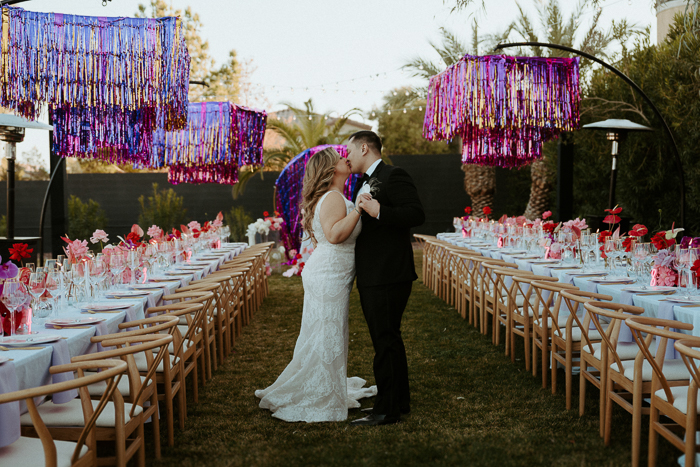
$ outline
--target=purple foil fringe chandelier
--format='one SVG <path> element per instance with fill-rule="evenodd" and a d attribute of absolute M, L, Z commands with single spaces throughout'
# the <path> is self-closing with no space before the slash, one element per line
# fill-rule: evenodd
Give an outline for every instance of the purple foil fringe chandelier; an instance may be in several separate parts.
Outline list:
<path fill-rule="evenodd" d="M 187 111 L 190 61 L 181 21 L 174 17 L 151 19 L 94 17 L 52 13 L 29 12 L 21 8 L 2 6 L 2 44 L 0 56 L 0 105 L 28 119 L 37 119 L 44 104 L 48 106 L 54 129 L 53 149 L 57 155 L 99 159 L 121 163 L 144 163 L 149 157 L 153 130 L 157 127 L 168 129 L 182 129 L 187 121 Z"/>
<path fill-rule="evenodd" d="M 481 56 L 466 55 L 458 62 L 430 79 L 423 131 L 424 138 L 431 140 L 450 140 L 455 137 L 461 137 L 463 146 L 462 159 L 463 163 L 505 167 L 519 167 L 540 158 L 542 154 L 542 143 L 557 137 L 560 132 L 577 129 L 580 124 L 579 58 L 512 57 L 503 55 Z"/>
<path fill-rule="evenodd" d="M 238 180 L 238 168 L 246 165 L 258 166 L 263 164 L 263 143 L 267 119 L 266 112 L 226 102 L 189 103 L 187 129 L 167 132 L 159 129 L 155 132 L 151 157 L 148 166 L 152 168 L 169 167 L 169 181 L 174 184 L 183 183 L 208 183 L 235 184 Z"/>
<path fill-rule="evenodd" d="M 280 234 L 280 240 L 287 250 L 294 249 L 298 251 L 300 247 L 303 233 L 301 210 L 303 180 L 308 160 L 315 154 L 326 148 L 331 147 L 337 151 L 343 158 L 347 158 L 347 147 L 343 145 L 321 145 L 306 150 L 294 157 L 284 168 L 275 182 L 275 202 L 276 210 L 284 220 Z M 355 184 L 361 176 L 354 174 L 347 179 L 344 191 L 345 196 L 350 200 Z"/>

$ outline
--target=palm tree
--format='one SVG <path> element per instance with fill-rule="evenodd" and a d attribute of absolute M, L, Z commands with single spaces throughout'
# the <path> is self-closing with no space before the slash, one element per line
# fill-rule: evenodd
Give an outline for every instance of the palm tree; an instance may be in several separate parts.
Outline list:
<path fill-rule="evenodd" d="M 479 37 L 477 24 L 475 19 L 472 28 L 471 46 L 468 46 L 453 33 L 444 28 L 440 28 L 441 36 L 441 44 L 430 42 L 431 47 L 440 56 L 441 62 L 435 62 L 417 57 L 408 62 L 404 67 L 412 72 L 413 76 L 425 78 L 427 83 L 429 78 L 441 72 L 447 67 L 457 62 L 466 54 L 478 55 L 480 46 L 483 42 L 487 42 L 486 49 L 493 53 L 493 46 L 506 38 L 510 32 L 510 27 L 503 34 L 496 36 L 490 36 L 485 39 Z M 484 207 L 492 205 L 495 191 L 495 168 L 471 164 L 463 164 L 461 169 L 465 172 L 464 187 L 471 199 L 473 212 L 480 212 Z M 410 96 L 402 97 L 401 93 L 396 97 L 403 102 L 389 102 L 393 107 L 400 106 L 418 105 L 418 101 L 427 91 L 427 86 L 418 88 Z M 421 103 L 425 106 L 425 99 Z"/>
<path fill-rule="evenodd" d="M 529 17 L 518 4 L 518 17 L 507 29 L 513 31 L 525 41 L 534 42 L 546 42 L 575 48 L 601 58 L 609 59 L 608 48 L 615 41 L 624 44 L 629 37 L 638 31 L 633 25 L 628 25 L 624 19 L 619 22 L 613 21 L 612 27 L 607 31 L 603 31 L 598 24 L 602 10 L 597 10 L 582 40 L 575 47 L 575 37 L 580 25 L 584 8 L 597 4 L 597 0 L 581 0 L 569 18 L 565 22 L 558 0 L 551 0 L 545 5 L 533 0 L 538 9 L 541 31 L 538 33 Z M 553 175 L 549 169 L 550 166 L 543 157 L 530 165 L 532 182 L 529 201 L 524 214 L 529 219 L 539 218 L 548 206 L 550 193 L 553 187 Z M 554 49 L 544 49 L 540 47 L 530 47 L 529 54 L 537 56 L 564 57 L 571 56 L 567 52 Z M 583 77 L 592 63 L 588 61 L 582 61 L 580 69 Z M 518 50 L 518 55 L 525 54 L 522 50 Z"/>
<path fill-rule="evenodd" d="M 304 103 L 304 109 L 297 108 L 290 104 L 285 104 L 292 113 L 293 117 L 287 120 L 275 119 L 268 120 L 267 128 L 284 139 L 284 147 L 265 150 L 263 154 L 263 165 L 259 167 L 244 166 L 239 173 L 239 181 L 233 188 L 233 195 L 234 199 L 244 192 L 247 182 L 259 172 L 262 178 L 264 171 L 281 171 L 293 157 L 307 149 L 324 144 L 340 144 L 349 137 L 351 133 L 342 133 L 342 129 L 350 116 L 360 113 L 359 109 L 353 109 L 334 119 L 328 114 L 318 114 L 314 112 L 312 100 L 310 99 Z"/>

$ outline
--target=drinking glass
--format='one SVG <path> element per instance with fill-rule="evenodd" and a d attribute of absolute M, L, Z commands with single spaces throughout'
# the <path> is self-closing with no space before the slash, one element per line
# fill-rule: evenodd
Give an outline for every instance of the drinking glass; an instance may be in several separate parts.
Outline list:
<path fill-rule="evenodd" d="M 16 309 L 17 310 L 24 302 L 26 298 L 26 289 L 23 283 L 15 278 L 13 279 L 9 279 L 4 282 L 2 293 L 0 296 L 0 300 L 9 311 L 10 329 L 10 334 L 5 336 L 3 339 L 7 339 L 17 334 L 14 326 Z"/>
<path fill-rule="evenodd" d="M 127 253 L 127 261 L 128 267 L 130 271 L 130 284 L 135 284 L 136 280 L 136 271 L 139 267 L 140 263 L 140 253 L 136 250 L 129 250 Z"/>
<path fill-rule="evenodd" d="M 682 286 L 682 276 L 685 269 L 685 265 L 686 259 L 688 255 L 688 248 L 681 248 L 679 247 L 675 249 L 675 255 L 673 258 L 673 265 L 678 273 L 678 289 L 680 293 Z"/>
<path fill-rule="evenodd" d="M 124 270 L 126 266 L 126 263 L 122 254 L 115 252 L 114 251 L 110 257 L 110 270 L 115 280 L 113 285 L 118 285 L 122 280 L 121 274 Z"/>
<path fill-rule="evenodd" d="M 54 317 L 57 317 L 58 313 L 57 300 L 58 296 L 62 294 L 61 285 L 61 273 L 55 270 L 51 270 L 53 271 L 48 272 L 45 279 L 45 289 L 50 293 L 51 297 L 51 307 L 54 312 Z"/>
<path fill-rule="evenodd" d="M 25 263 L 25 267 L 27 267 L 30 271 L 31 272 L 37 272 L 35 271 L 36 267 L 36 264 L 34 263 Z"/>
<path fill-rule="evenodd" d="M 604 251 L 608 259 L 608 268 L 611 273 L 613 273 L 615 269 L 615 260 L 618 256 L 619 245 L 619 241 L 611 238 L 606 238 L 605 241 Z"/>
<path fill-rule="evenodd" d="M 38 308 L 38 303 L 40 298 L 46 290 L 45 283 L 45 274 L 41 272 L 30 273 L 29 284 L 28 283 L 30 293 L 33 297 L 33 308 Z"/>

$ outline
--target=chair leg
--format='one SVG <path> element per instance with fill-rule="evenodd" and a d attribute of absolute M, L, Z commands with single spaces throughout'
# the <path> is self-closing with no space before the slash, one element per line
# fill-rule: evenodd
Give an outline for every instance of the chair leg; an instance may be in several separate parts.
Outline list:
<path fill-rule="evenodd" d="M 566 406 L 567 410 L 571 410 L 572 398 L 572 382 L 573 374 L 572 376 L 573 366 L 573 351 L 571 342 L 567 341 L 566 357 L 565 380 L 566 402 Z"/>
<path fill-rule="evenodd" d="M 600 422 L 599 420 L 600 428 L 600 437 L 603 438 L 605 437 L 605 428 L 608 422 L 607 419 L 607 405 L 609 401 L 607 396 L 608 378 L 607 369 L 604 363 L 601 365 L 600 380 L 600 388 L 599 403 L 600 407 L 599 414 Z"/>
<path fill-rule="evenodd" d="M 604 442 L 607 447 L 610 443 L 611 431 L 612 406 L 613 402 L 610 397 L 613 387 L 612 381 L 610 378 L 607 382 L 606 395 L 605 413 L 604 434 Z"/>
<path fill-rule="evenodd" d="M 582 359 L 581 364 L 581 370 L 579 380 L 579 416 L 583 416 L 585 411 L 585 405 L 586 383 L 586 379 L 584 376 L 584 372 L 588 370 L 587 366 L 586 366 Z"/>
<path fill-rule="evenodd" d="M 652 404 L 650 410 L 650 424 L 648 445 L 649 443 L 648 452 L 648 467 L 655 467 L 657 462 L 658 442 L 658 434 L 655 428 L 655 424 L 659 422 L 659 410 Z M 690 437 L 694 442 L 694 436 L 692 437 L 686 436 L 686 465 L 688 465 L 688 460 L 692 458 L 690 465 L 694 464 L 695 453 L 693 444 L 693 452 L 689 458 L 687 454 L 688 448 L 688 441 Z M 686 433 L 690 432 L 687 428 Z"/>
<path fill-rule="evenodd" d="M 142 422 L 139 425 L 137 431 L 138 437 L 140 441 L 140 445 L 138 450 L 137 459 L 137 465 L 140 467 L 145 467 L 145 450 L 144 427 L 144 422 L 142 418 Z"/>
<path fill-rule="evenodd" d="M 696 449 L 696 436 L 695 436 L 697 425 L 697 397 L 693 397 L 689 399 L 688 406 L 688 413 L 686 421 L 685 453 L 686 459 L 686 466 L 693 467 L 695 463 Z M 656 458 L 656 453 L 654 453 L 654 461 Z M 650 461 L 651 459 L 651 451 L 650 453 Z"/>
<path fill-rule="evenodd" d="M 557 361 L 554 356 L 558 350 L 558 347 L 552 341 L 550 355 L 551 355 L 550 368 L 550 375 L 551 379 L 552 387 L 551 391 L 553 395 L 556 394 L 557 384 Z"/>
<path fill-rule="evenodd" d="M 156 459 L 161 459 L 160 429 L 160 421 L 159 410 L 155 409 L 151 417 L 151 421 L 154 435 L 154 445 L 155 455 Z M 155 390 L 151 402 L 151 406 L 157 406 L 158 402 L 157 397 L 157 390 Z"/>
<path fill-rule="evenodd" d="M 635 378 L 634 383 L 633 395 L 632 438 L 632 467 L 638 467 L 640 459 L 641 441 L 642 409 L 642 383 L 641 378 Z"/>
<path fill-rule="evenodd" d="M 174 446 L 174 416 L 173 411 L 172 390 L 171 381 L 164 381 L 164 397 L 167 427 L 168 433 L 168 446 Z"/>
<path fill-rule="evenodd" d="M 186 404 L 184 386 L 185 386 L 184 373 L 183 368 L 181 368 L 179 373 L 178 378 L 180 384 L 178 390 L 178 392 L 179 424 L 181 430 L 184 430 L 185 426 L 185 421 L 187 413 L 187 406 Z"/>

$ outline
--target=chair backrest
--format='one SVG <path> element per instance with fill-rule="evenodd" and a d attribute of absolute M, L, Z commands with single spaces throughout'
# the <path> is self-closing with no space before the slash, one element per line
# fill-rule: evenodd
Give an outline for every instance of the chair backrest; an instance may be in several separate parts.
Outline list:
<path fill-rule="evenodd" d="M 507 287 L 503 279 L 503 275 L 498 273 L 499 270 L 510 269 L 517 270 L 517 265 L 512 263 L 503 264 L 491 262 L 485 262 L 481 264 L 486 269 L 483 276 L 485 280 L 489 281 L 488 287 L 494 298 L 494 302 L 498 302 L 505 306 L 508 298 Z"/>
<path fill-rule="evenodd" d="M 523 296 L 523 316 L 529 316 L 530 309 L 533 310 L 533 317 L 535 308 L 539 304 L 536 295 L 533 298 L 534 287 L 531 286 L 532 282 L 557 282 L 556 278 L 548 276 L 542 276 L 532 273 L 531 275 L 525 274 L 513 274 L 514 292 Z"/>
<path fill-rule="evenodd" d="M 546 281 L 532 280 L 531 285 L 536 294 L 536 299 L 533 308 L 533 315 L 535 319 L 541 318 L 541 323 L 542 327 L 549 327 L 548 318 L 551 318 L 551 325 L 555 327 L 558 321 L 559 309 L 561 305 L 561 297 L 560 292 L 566 290 L 578 290 L 578 287 L 572 284 L 550 281 Z"/>
<path fill-rule="evenodd" d="M 53 374 L 68 372 L 78 374 L 72 380 L 6 393 L 0 395 L 0 404 L 17 402 L 24 400 L 31 417 L 32 423 L 44 447 L 45 465 L 50 466 L 57 466 L 57 457 L 55 444 L 35 405 L 34 398 L 68 390 L 78 389 L 83 410 L 85 425 L 79 437 L 71 459 L 71 465 L 76 463 L 85 444 L 94 445 L 94 438 L 93 429 L 97 419 L 111 398 L 122 375 L 127 370 L 127 364 L 120 360 L 91 360 L 85 362 L 73 363 L 51 367 L 49 371 Z M 106 382 L 107 386 L 97 406 L 93 407 L 87 387 L 100 382 Z M 102 370 L 94 373 L 84 374 L 88 370 Z"/>
<path fill-rule="evenodd" d="M 698 388 L 700 387 L 700 370 L 696 362 L 700 359 L 700 351 L 695 349 L 700 348 L 700 338 L 696 337 L 685 336 L 684 338 L 675 342 L 674 346 L 681 356 L 691 376 L 689 391 L 688 393 L 689 397 L 697 397 Z"/>
<path fill-rule="evenodd" d="M 610 302 L 591 301 L 584 303 L 584 308 L 590 313 L 592 321 L 605 343 L 601 348 L 601 361 L 610 366 L 610 361 L 606 355 L 610 355 L 617 366 L 619 372 L 624 374 L 624 369 L 620 358 L 617 352 L 617 344 L 622 323 L 631 316 L 637 316 L 644 313 L 644 309 L 640 307 Z M 610 321 L 608 327 L 604 328 L 600 319 L 602 316 Z M 639 354 L 637 358 L 642 357 Z"/>
<path fill-rule="evenodd" d="M 626 323 L 629 327 L 644 357 L 649 363 L 653 370 L 654 374 L 652 380 L 652 393 L 656 392 L 660 386 L 665 392 L 668 398 L 669 403 L 673 403 L 674 399 L 666 377 L 663 372 L 663 368 L 669 339 L 681 340 L 687 337 L 687 335 L 679 332 L 672 331 L 671 329 L 679 329 L 691 331 L 694 328 L 692 324 L 671 320 L 640 316 L 632 317 L 626 319 Z M 657 341 L 656 355 L 652 355 L 650 348 L 651 342 L 655 336 Z"/>
<path fill-rule="evenodd" d="M 103 342 L 103 346 L 110 347 L 115 346 L 116 348 L 95 353 L 76 356 L 71 359 L 73 363 L 94 360 L 121 358 L 127 365 L 127 374 L 129 379 L 130 393 L 132 408 L 129 417 L 133 417 L 137 406 L 143 406 L 144 401 L 142 397 L 151 380 L 155 383 L 154 375 L 158 366 L 168 352 L 168 346 L 173 340 L 173 336 L 169 334 L 147 334 L 126 337 L 119 333 L 109 335 Z M 142 382 L 134 355 L 142 352 L 146 357 L 149 369 Z M 178 322 L 178 318 L 170 317 L 169 325 L 174 328 Z M 119 403 L 123 403 L 122 395 L 118 392 L 113 395 Z M 159 349 L 155 356 L 153 354 L 155 349 Z"/>
<path fill-rule="evenodd" d="M 612 301 L 612 297 L 609 295 L 579 290 L 562 290 L 560 293 L 562 300 L 565 303 L 570 314 L 568 325 L 571 320 L 580 328 L 582 337 L 581 342 L 582 348 L 586 348 L 590 354 L 594 354 L 594 350 L 592 346 L 592 342 L 589 337 L 588 332 L 591 322 L 591 314 L 584 308 L 583 316 L 578 315 L 579 309 L 586 303 L 590 301 Z M 555 332 L 561 337 L 563 336 L 557 324 Z"/>

